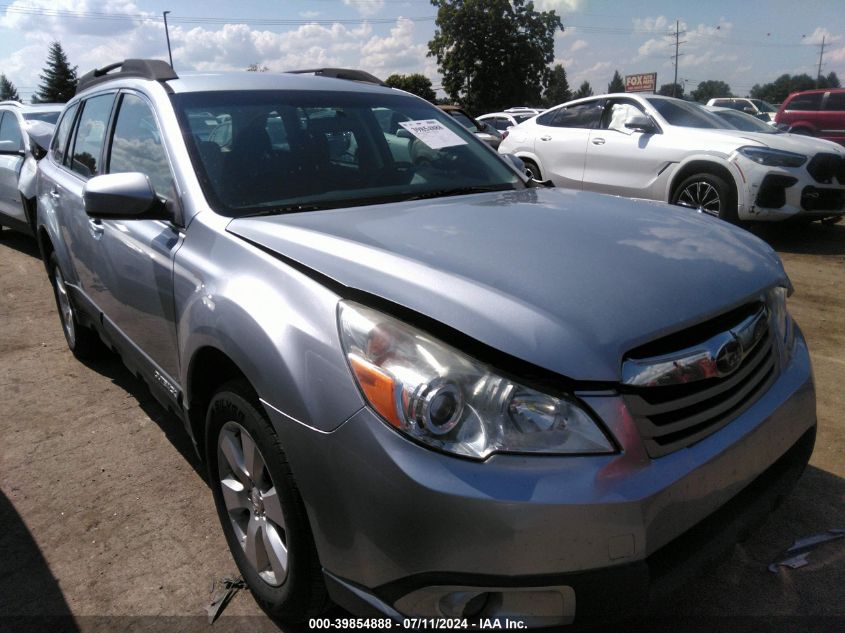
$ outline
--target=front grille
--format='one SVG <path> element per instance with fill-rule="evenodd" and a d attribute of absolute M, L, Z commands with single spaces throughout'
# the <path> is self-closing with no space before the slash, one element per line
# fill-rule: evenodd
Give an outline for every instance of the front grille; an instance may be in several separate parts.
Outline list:
<path fill-rule="evenodd" d="M 627 390 L 623 396 L 650 457 L 657 458 L 694 444 L 724 427 L 750 407 L 775 381 L 778 371 L 777 353 L 767 320 L 765 332 L 734 372 L 724 377 L 714 377 L 688 383 L 665 386 L 639 387 Z"/>
<path fill-rule="evenodd" d="M 819 153 L 811 159 L 807 166 L 807 170 L 816 181 L 823 184 L 832 184 L 834 177 L 838 180 L 840 184 L 845 185 L 845 159 L 835 154 L 825 153 Z"/>

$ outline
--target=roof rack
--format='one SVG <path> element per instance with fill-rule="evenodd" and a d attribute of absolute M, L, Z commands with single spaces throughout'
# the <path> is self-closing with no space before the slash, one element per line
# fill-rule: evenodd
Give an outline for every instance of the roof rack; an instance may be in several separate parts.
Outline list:
<path fill-rule="evenodd" d="M 291 74 L 312 74 L 319 76 L 370 83 L 382 86 L 388 86 L 382 80 L 367 72 L 355 69 L 333 68 L 321 68 L 317 69 L 297 70 L 284 71 Z"/>
<path fill-rule="evenodd" d="M 167 80 L 178 79 L 178 76 L 169 64 L 161 60 L 151 59 L 127 59 L 121 62 L 117 62 L 101 68 L 93 70 L 83 75 L 78 81 L 76 91 L 78 93 L 92 86 L 119 78 L 134 77 L 148 79 L 162 82 Z M 111 72 L 119 68 L 119 72 Z"/>
<path fill-rule="evenodd" d="M 11 106 L 22 107 L 22 103 L 18 101 L 14 100 L 5 100 L 1 102 L 0 101 L 0 106 Z"/>

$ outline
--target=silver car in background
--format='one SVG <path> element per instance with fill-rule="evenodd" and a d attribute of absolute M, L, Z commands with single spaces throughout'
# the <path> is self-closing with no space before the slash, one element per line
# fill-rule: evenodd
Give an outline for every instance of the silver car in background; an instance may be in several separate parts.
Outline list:
<path fill-rule="evenodd" d="M 43 157 L 50 142 L 54 125 L 63 109 L 63 104 L 25 104 L 15 101 L 2 101 L 0 105 L 0 231 L 5 226 L 34 236 L 36 219 L 35 190 L 37 162 Z"/>
<path fill-rule="evenodd" d="M 530 625 L 589 624 L 634 613 L 722 552 L 786 494 L 808 461 L 816 438 L 815 395 L 807 346 L 786 305 L 791 285 L 775 252 L 741 229 L 683 208 L 539 186 L 504 161 L 449 115 L 413 96 L 389 88 L 316 76 L 253 73 L 177 75 L 162 61 L 129 60 L 82 77 L 78 95 L 68 103 L 38 177 L 38 237 L 69 348 L 80 358 L 112 346 L 162 403 L 180 417 L 204 461 L 222 527 L 233 556 L 257 603 L 279 621 L 300 621 L 321 614 L 329 599 L 357 614 L 391 618 L 412 630 L 444 616 L 456 627 L 469 628 L 481 618 L 509 618 Z M 192 129 L 214 119 L 229 130 L 216 136 Z"/>

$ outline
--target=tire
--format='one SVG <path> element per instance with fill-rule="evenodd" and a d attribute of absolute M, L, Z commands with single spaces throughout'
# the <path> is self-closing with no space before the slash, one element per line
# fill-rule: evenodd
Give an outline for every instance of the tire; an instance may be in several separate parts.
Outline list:
<path fill-rule="evenodd" d="M 259 606 L 274 619 L 288 623 L 297 623 L 320 614 L 328 603 L 320 565 L 303 502 L 278 436 L 258 403 L 257 395 L 247 382 L 239 380 L 224 384 L 212 398 L 206 414 L 206 458 L 208 473 L 218 515 L 233 558 Z"/>
<path fill-rule="evenodd" d="M 525 175 L 538 181 L 542 180 L 541 172 L 537 164 L 533 160 L 525 158 L 521 158 L 524 164 L 524 171 Z"/>
<path fill-rule="evenodd" d="M 83 360 L 92 359 L 102 355 L 107 350 L 95 331 L 81 323 L 77 315 L 77 311 L 68 292 L 55 252 L 51 252 L 48 262 L 48 271 L 64 336 L 69 348 L 76 358 Z"/>
<path fill-rule="evenodd" d="M 704 172 L 693 175 L 683 180 L 673 191 L 670 202 L 676 205 L 696 209 L 703 213 L 715 216 L 732 223 L 738 223 L 737 204 L 734 189 L 721 177 L 714 174 Z"/>
<path fill-rule="evenodd" d="M 798 127 L 796 128 L 789 128 L 788 132 L 793 134 L 807 136 L 815 136 L 810 129 L 803 127 Z"/>

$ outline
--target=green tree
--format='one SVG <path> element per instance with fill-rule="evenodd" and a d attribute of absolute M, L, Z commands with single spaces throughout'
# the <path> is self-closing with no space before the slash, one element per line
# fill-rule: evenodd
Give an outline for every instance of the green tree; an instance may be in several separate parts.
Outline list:
<path fill-rule="evenodd" d="M 800 91 L 812 89 L 816 87 L 816 80 L 811 77 L 808 74 L 804 73 L 799 75 L 794 75 L 784 74 L 778 77 L 775 81 L 761 85 L 755 83 L 750 92 L 750 97 L 761 99 L 773 103 L 782 103 L 790 93 Z M 838 77 L 832 72 L 833 76 L 825 79 L 833 79 L 838 82 Z"/>
<path fill-rule="evenodd" d="M 568 82 L 565 69 L 562 64 L 556 64 L 551 72 L 550 79 L 543 96 L 543 104 L 547 107 L 551 107 L 568 101 L 572 99 L 572 94 Z"/>
<path fill-rule="evenodd" d="M 265 65 L 261 65 L 257 62 L 249 65 L 246 69 L 247 72 L 268 72 L 270 68 Z"/>
<path fill-rule="evenodd" d="M 33 98 L 33 102 L 45 102 L 64 103 L 74 96 L 77 82 L 76 66 L 70 66 L 66 55 L 60 43 L 53 41 L 50 46 L 47 59 L 47 63 L 40 75 L 41 83 L 36 94 Z"/>
<path fill-rule="evenodd" d="M 4 74 L 0 74 L 0 101 L 11 100 L 16 101 L 20 101 L 20 97 L 14 85 Z"/>
<path fill-rule="evenodd" d="M 434 102 L 436 98 L 436 94 L 432 86 L 431 80 L 421 73 L 415 73 L 408 75 L 396 74 L 394 73 L 385 80 L 386 85 L 409 92 L 429 101 Z"/>
<path fill-rule="evenodd" d="M 710 98 L 725 97 L 729 97 L 733 96 L 729 85 L 723 81 L 717 80 L 708 80 L 699 83 L 697 88 L 691 92 L 692 99 L 701 103 L 706 103 Z"/>
<path fill-rule="evenodd" d="M 658 95 L 667 96 L 674 96 L 679 98 L 683 98 L 684 88 L 682 84 L 667 83 L 660 86 L 657 93 Z"/>
<path fill-rule="evenodd" d="M 573 99 L 578 99 L 593 96 L 594 93 L 589 82 L 585 80 L 579 87 L 577 91 L 573 95 Z"/>
<path fill-rule="evenodd" d="M 825 77 L 826 83 L 826 88 L 840 88 L 841 86 L 840 81 L 837 75 L 833 70 Z"/>
<path fill-rule="evenodd" d="M 625 84 L 623 79 L 617 70 L 615 70 L 611 81 L 608 85 L 607 92 L 610 93 L 620 93 L 625 92 Z"/>
<path fill-rule="evenodd" d="M 533 2 L 524 0 L 430 0 L 437 9 L 434 37 L 428 44 L 428 55 L 436 59 L 443 81 L 443 89 L 453 101 L 459 102 L 468 110 L 474 112 L 492 111 L 516 105 L 539 103 L 552 74 L 549 65 L 554 59 L 554 34 L 564 29 L 560 17 L 553 11 L 535 12 Z"/>

